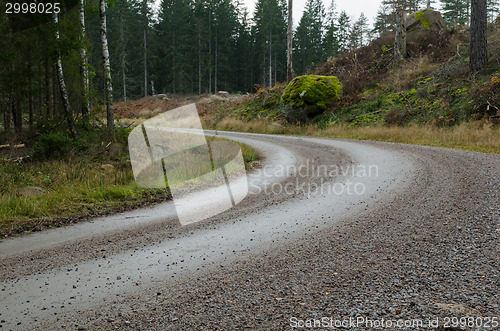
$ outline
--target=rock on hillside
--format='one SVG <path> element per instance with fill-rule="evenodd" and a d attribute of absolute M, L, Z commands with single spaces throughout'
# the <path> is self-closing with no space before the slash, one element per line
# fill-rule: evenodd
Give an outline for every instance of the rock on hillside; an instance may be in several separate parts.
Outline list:
<path fill-rule="evenodd" d="M 435 10 L 427 9 L 428 10 L 419 11 L 408 16 L 407 21 L 407 31 L 409 32 L 419 30 L 442 30 L 446 29 L 446 24 L 440 12 Z"/>
<path fill-rule="evenodd" d="M 329 107 L 339 101 L 341 96 L 343 87 L 338 78 L 334 76 L 305 75 L 297 77 L 291 81 L 284 91 L 281 99 L 283 107 L 283 112 L 288 121 L 293 122 L 304 122 L 324 112 Z"/>

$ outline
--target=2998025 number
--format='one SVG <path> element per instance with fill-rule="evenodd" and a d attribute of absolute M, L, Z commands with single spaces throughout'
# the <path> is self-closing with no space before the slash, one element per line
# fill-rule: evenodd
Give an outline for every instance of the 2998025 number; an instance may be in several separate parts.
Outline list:
<path fill-rule="evenodd" d="M 60 3 L 36 3 L 6 3 L 6 9 L 5 14 L 17 14 L 21 13 L 26 14 L 57 14 L 61 11 L 60 7 Z"/>

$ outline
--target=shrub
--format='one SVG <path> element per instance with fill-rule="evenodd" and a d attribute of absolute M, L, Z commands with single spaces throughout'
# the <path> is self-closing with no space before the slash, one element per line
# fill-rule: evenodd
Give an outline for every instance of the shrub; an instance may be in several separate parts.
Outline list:
<path fill-rule="evenodd" d="M 39 141 L 35 143 L 33 147 L 34 155 L 37 158 L 43 158 L 47 159 L 60 158 L 66 157 L 71 151 L 73 147 L 73 140 L 66 136 L 55 133 L 45 134 L 41 135 Z"/>

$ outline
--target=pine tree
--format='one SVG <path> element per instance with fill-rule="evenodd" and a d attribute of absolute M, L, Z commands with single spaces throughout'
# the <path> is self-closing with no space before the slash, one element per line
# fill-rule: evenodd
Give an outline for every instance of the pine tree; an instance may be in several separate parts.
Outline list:
<path fill-rule="evenodd" d="M 337 56 L 339 54 L 338 27 L 337 15 L 336 8 L 335 0 L 332 0 L 327 10 L 325 26 L 326 29 L 324 37 L 323 44 L 324 51 L 327 57 L 333 56 Z"/>
<path fill-rule="evenodd" d="M 255 77 L 264 86 L 272 86 L 278 81 L 283 81 L 286 79 L 287 61 L 287 6 L 286 1 L 268 0 L 259 0 L 256 5 L 254 16 L 254 24 L 252 28 L 252 36 L 255 44 L 254 49 L 254 58 L 257 60 L 254 67 Z"/>
<path fill-rule="evenodd" d="M 350 47 L 354 48 L 355 49 L 360 47 L 364 45 L 365 38 L 367 37 L 368 29 L 368 20 L 364 13 L 361 13 L 359 19 L 354 23 L 350 32 Z"/>
<path fill-rule="evenodd" d="M 337 37 L 339 45 L 339 51 L 340 53 L 344 53 L 348 51 L 349 49 L 350 44 L 349 40 L 351 28 L 351 20 L 346 11 L 342 11 L 340 14 L 338 21 L 338 30 Z"/>
<path fill-rule="evenodd" d="M 296 67 L 298 73 L 304 73 L 309 69 L 313 68 L 326 59 L 322 47 L 325 11 L 321 0 L 308 0 L 303 14 L 296 31 L 295 38 L 295 47 L 299 62 Z"/>
<path fill-rule="evenodd" d="M 237 60 L 236 69 L 236 83 L 234 87 L 237 91 L 246 92 L 251 90 L 253 85 L 251 80 L 252 60 L 253 43 L 250 29 L 247 9 L 245 8 L 240 11 L 241 15 L 239 19 L 238 35 L 236 47 L 237 52 L 236 53 Z"/>
<path fill-rule="evenodd" d="M 451 26 L 464 25 L 468 23 L 469 19 L 469 0 L 441 0 L 442 5 L 443 17 L 446 22 Z"/>
<path fill-rule="evenodd" d="M 155 61 L 154 70 L 156 75 L 157 87 L 164 92 L 177 93 L 186 93 L 191 92 L 192 82 L 193 59 L 192 52 L 194 41 L 195 32 L 190 24 L 191 12 L 190 3 L 186 0 L 163 0 L 161 4 L 160 11 L 158 17 L 159 21 L 155 28 Z"/>
<path fill-rule="evenodd" d="M 488 22 L 492 23 L 499 17 L 500 13 L 500 0 L 487 0 L 488 21 Z"/>
<path fill-rule="evenodd" d="M 382 3 L 379 8 L 375 20 L 374 27 L 372 31 L 379 36 L 381 36 L 387 33 L 394 31 L 394 25 L 395 19 L 394 14 L 391 10 L 390 6 Z"/>

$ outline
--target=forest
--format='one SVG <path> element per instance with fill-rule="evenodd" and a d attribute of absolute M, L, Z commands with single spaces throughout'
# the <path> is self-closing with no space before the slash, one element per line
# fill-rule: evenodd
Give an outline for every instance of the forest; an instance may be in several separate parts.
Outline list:
<path fill-rule="evenodd" d="M 287 80 L 287 26 L 288 4 L 286 0 L 258 0 L 252 16 L 241 3 L 231 0 L 165 0 L 158 2 L 147 0 L 66 0 L 61 2 L 59 14 L 11 12 L 7 13 L 7 2 L 2 1 L 0 16 L 0 103 L 1 121 L 0 142 L 50 131 L 64 124 L 70 136 L 74 136 L 79 128 L 89 126 L 89 120 L 108 108 L 108 122 L 114 122 L 112 110 L 113 101 L 139 98 L 161 93 L 174 94 L 210 94 L 221 90 L 237 93 L 255 92 L 259 87 L 268 87 Z M 453 28 L 468 25 L 470 20 L 470 0 L 443 0 L 439 1 L 411 0 L 384 0 L 375 18 L 375 25 L 370 27 L 366 14 L 354 19 L 332 1 L 327 7 L 321 0 L 308 0 L 300 21 L 296 23 L 293 32 L 293 69 L 295 76 L 310 72 L 329 59 L 367 44 L 371 40 L 395 31 L 400 11 L 409 13 L 432 6 L 440 8 L 448 25 Z M 487 0 L 489 21 L 493 22 L 500 10 L 499 0 Z"/>

